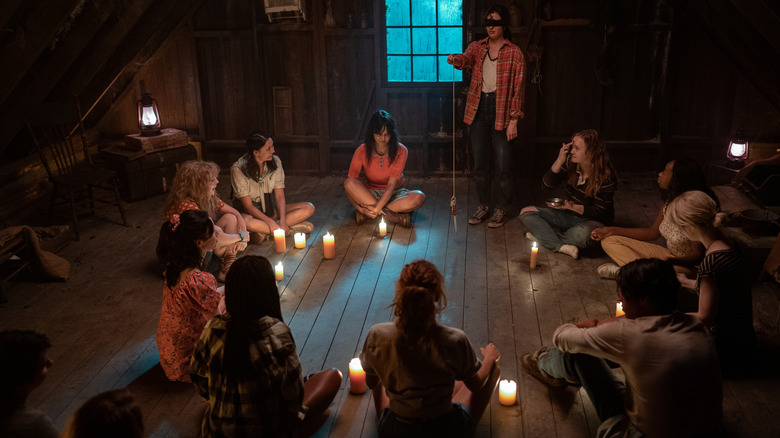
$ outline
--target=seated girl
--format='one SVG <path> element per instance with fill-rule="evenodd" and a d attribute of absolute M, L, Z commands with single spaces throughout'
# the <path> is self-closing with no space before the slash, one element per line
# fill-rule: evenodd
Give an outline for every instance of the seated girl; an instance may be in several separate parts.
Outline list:
<path fill-rule="evenodd" d="M 336 369 L 322 371 L 304 380 L 295 343 L 289 328 L 283 321 L 275 278 L 270 262 L 262 256 L 246 256 L 236 261 L 226 278 L 225 297 L 227 313 L 216 316 L 208 322 L 196 346 L 191 363 L 191 377 L 199 394 L 208 401 L 202 424 L 202 437 L 224 436 L 269 437 L 310 436 L 326 421 L 328 408 L 341 386 L 342 374 Z"/>
<path fill-rule="evenodd" d="M 408 152 L 406 147 L 400 142 L 394 119 L 387 111 L 379 110 L 373 114 L 369 122 L 364 144 L 358 147 L 353 156 L 344 185 L 347 196 L 356 209 L 356 220 L 359 225 L 368 218 L 374 219 L 381 213 L 390 222 L 407 227 L 411 225 L 410 213 L 420 207 L 425 201 L 425 196 L 420 190 L 409 190 L 404 187 L 404 171 Z M 359 179 L 362 170 L 366 173 L 363 182 Z"/>
<path fill-rule="evenodd" d="M 617 185 L 617 176 L 610 163 L 605 144 L 596 131 L 588 128 L 573 135 L 571 142 L 563 144 L 556 159 L 543 178 L 543 188 L 548 191 L 556 188 L 565 181 L 567 196 L 562 205 L 553 207 L 539 207 L 529 206 L 522 209 L 519 218 L 528 231 L 526 235 L 527 239 L 538 242 L 546 248 L 569 255 L 576 260 L 579 256 L 579 250 L 592 246 L 595 242 L 591 238 L 591 232 L 595 229 L 612 223 L 614 219 L 614 205 L 613 198 Z"/>
<path fill-rule="evenodd" d="M 752 296 L 751 283 L 745 259 L 740 249 L 729 239 L 725 238 L 720 229 L 727 214 L 718 212 L 717 203 L 706 193 L 699 191 L 688 191 L 679 196 L 668 205 L 667 212 L 670 220 L 691 240 L 702 244 L 705 248 L 705 255 L 698 269 L 698 277 L 693 281 L 684 274 L 677 274 L 682 286 L 697 290 L 699 296 L 698 309 L 693 315 L 701 319 L 710 330 L 716 346 L 724 374 L 736 374 L 755 364 L 752 358 L 756 338 L 753 323 Z"/>
<path fill-rule="evenodd" d="M 706 193 L 717 202 L 716 196 L 707 186 L 704 171 L 695 161 L 686 158 L 670 161 L 658 176 L 658 184 L 663 192 L 663 205 L 652 225 L 644 228 L 599 227 L 590 234 L 593 240 L 600 241 L 603 249 L 615 262 L 603 264 L 596 269 L 600 278 L 615 279 L 621 266 L 640 258 L 657 258 L 666 261 L 675 266 L 675 271 L 693 275 L 695 266 L 700 262 L 704 254 L 704 248 L 700 243 L 689 240 L 664 214 L 669 203 L 679 195 L 690 190 L 698 190 Z M 666 242 L 666 247 L 649 242 L 659 238 L 663 236 Z"/>
<path fill-rule="evenodd" d="M 498 349 L 491 343 L 481 349 L 483 363 L 477 358 L 471 344 L 463 331 L 436 323 L 437 316 L 447 304 L 443 288 L 443 278 L 433 263 L 423 260 L 417 260 L 403 267 L 393 303 L 396 321 L 376 324 L 369 331 L 360 358 L 365 371 L 368 386 L 373 389 L 373 397 L 378 420 L 379 437 L 423 437 L 427 436 L 456 437 L 470 436 L 489 402 L 500 375 L 497 363 L 500 356 Z"/>
<path fill-rule="evenodd" d="M 92 397 L 81 405 L 69 420 L 61 438 L 94 438 L 101 437 L 124 438 L 144 438 L 144 428 L 141 410 L 131 392 L 126 387 L 107 391 Z"/>
<path fill-rule="evenodd" d="M 261 241 L 279 227 L 288 235 L 292 232 L 310 233 L 313 229 L 313 225 L 306 221 L 314 212 L 315 208 L 310 202 L 287 203 L 284 192 L 285 184 L 285 176 L 281 161 L 278 156 L 274 155 L 275 149 L 273 140 L 269 135 L 255 130 L 246 141 L 247 152 L 231 166 L 231 180 L 234 203 L 241 211 L 248 228 L 252 233 L 253 242 L 257 240 Z"/>
<path fill-rule="evenodd" d="M 215 224 L 215 230 L 217 234 L 217 243 L 213 253 L 220 258 L 220 269 L 219 278 L 223 281 L 225 274 L 235 259 L 235 253 L 226 252 L 227 247 L 237 242 L 242 242 L 241 251 L 245 248 L 249 238 L 245 221 L 238 211 L 221 200 L 216 193 L 216 188 L 218 184 L 219 167 L 216 163 L 195 160 L 184 162 L 177 172 L 172 184 L 165 206 L 165 220 L 169 222 L 174 214 L 181 214 L 187 210 L 201 210 L 206 211 Z"/>
<path fill-rule="evenodd" d="M 216 313 L 224 310 L 222 288 L 218 288 L 215 278 L 209 272 L 202 272 L 199 268 L 207 251 L 213 250 L 217 242 L 214 224 L 206 212 L 199 210 L 187 210 L 180 215 L 176 214 L 162 225 L 157 250 L 158 257 L 165 270 L 164 274 L 165 280 L 162 305 L 156 339 L 161 366 L 169 380 L 189 382 L 189 365 L 194 347 L 207 321 Z M 235 243 L 226 247 L 226 253 L 234 255 L 241 243 Z"/>

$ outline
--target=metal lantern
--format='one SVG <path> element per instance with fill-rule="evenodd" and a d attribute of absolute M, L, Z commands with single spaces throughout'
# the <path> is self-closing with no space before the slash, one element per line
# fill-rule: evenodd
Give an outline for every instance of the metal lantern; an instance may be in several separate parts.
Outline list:
<path fill-rule="evenodd" d="M 161 125 L 159 113 L 156 100 L 152 97 L 150 93 L 143 93 L 140 100 L 137 101 L 138 121 L 141 136 L 155 136 L 161 134 Z"/>
<path fill-rule="evenodd" d="M 726 156 L 730 162 L 730 167 L 739 168 L 744 167 L 744 161 L 748 158 L 749 148 L 749 143 L 748 138 L 744 130 L 737 130 L 733 137 L 731 139 L 729 143 Z"/>

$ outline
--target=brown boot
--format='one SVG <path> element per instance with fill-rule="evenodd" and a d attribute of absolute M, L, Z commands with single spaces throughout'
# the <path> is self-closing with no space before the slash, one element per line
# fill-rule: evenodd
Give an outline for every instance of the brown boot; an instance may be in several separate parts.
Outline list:
<path fill-rule="evenodd" d="M 386 208 L 383 208 L 383 213 L 387 221 L 407 228 L 411 226 L 410 213 L 397 213 L 390 210 Z"/>
<path fill-rule="evenodd" d="M 226 254 L 221 257 L 220 263 L 220 272 L 218 276 L 218 281 L 224 283 L 226 275 L 228 271 L 236 259 L 236 254 Z"/>

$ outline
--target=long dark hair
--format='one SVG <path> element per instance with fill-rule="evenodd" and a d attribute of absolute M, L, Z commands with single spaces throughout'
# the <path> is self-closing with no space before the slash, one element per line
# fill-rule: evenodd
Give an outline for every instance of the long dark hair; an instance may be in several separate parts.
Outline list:
<path fill-rule="evenodd" d="M 261 174 L 261 170 L 254 156 L 254 151 L 261 149 L 271 137 L 270 135 L 260 130 L 254 130 L 247 139 L 246 144 L 245 163 L 241 169 L 242 172 L 254 180 L 259 181 Z M 277 169 L 277 165 L 276 160 L 272 159 L 265 163 L 270 172 Z"/>
<path fill-rule="evenodd" d="M 196 244 L 196 240 L 206 240 L 211 237 L 214 231 L 214 224 L 205 211 L 199 210 L 187 210 L 180 215 L 176 215 L 169 221 L 165 221 L 161 227 L 156 253 L 165 272 L 166 285 L 171 288 L 176 286 L 180 273 L 188 268 L 194 268 L 200 266 L 203 260 L 200 248 Z"/>
<path fill-rule="evenodd" d="M 267 316 L 283 321 L 277 287 L 273 270 L 270 263 L 264 256 L 245 256 L 235 261 L 228 272 L 225 282 L 225 300 L 227 313 L 230 315 L 225 342 L 225 351 L 223 364 L 228 384 L 234 386 L 239 381 L 258 371 L 251 369 L 251 364 L 249 358 L 249 351 L 251 327 L 258 319 Z"/>
<path fill-rule="evenodd" d="M 511 41 L 512 39 L 510 27 L 507 23 L 509 22 L 510 14 L 506 7 L 501 4 L 495 4 L 488 8 L 483 17 L 486 17 L 495 12 L 501 17 L 501 19 L 505 24 L 502 26 L 504 39 Z"/>
<path fill-rule="evenodd" d="M 428 261 L 420 259 L 405 265 L 397 282 L 395 298 L 393 302 L 394 314 L 397 318 L 396 325 L 401 337 L 412 343 L 419 343 L 425 339 L 425 334 L 433 327 L 437 325 L 436 317 L 446 306 L 447 301 L 443 289 L 443 277 L 434 264 Z"/>
<path fill-rule="evenodd" d="M 674 160 L 672 174 L 668 189 L 664 192 L 663 197 L 664 205 L 667 205 L 678 196 L 687 191 L 696 190 L 704 192 L 712 198 L 719 207 L 719 201 L 717 197 L 710 187 L 706 184 L 706 178 L 703 168 L 695 161 L 688 158 L 681 158 Z"/>
<path fill-rule="evenodd" d="M 616 173 L 609 159 L 605 143 L 596 130 L 592 129 L 585 129 L 574 134 L 571 139 L 578 136 L 582 139 L 586 146 L 586 155 L 590 163 L 590 169 L 587 169 L 588 178 L 585 188 L 585 192 L 587 196 L 595 196 L 603 184 L 611 179 L 616 177 Z M 580 165 L 574 166 L 571 165 L 571 154 L 567 158 L 567 182 L 572 186 L 576 186 L 578 179 L 577 171 Z"/>
<path fill-rule="evenodd" d="M 388 150 L 389 162 L 391 163 L 396 159 L 399 143 L 400 143 L 399 136 L 394 119 L 387 111 L 379 110 L 373 114 L 369 122 L 365 139 L 365 150 L 367 159 L 366 163 L 370 163 L 375 146 L 374 134 L 380 134 L 385 127 L 390 135 L 390 139 L 388 143 Z"/>

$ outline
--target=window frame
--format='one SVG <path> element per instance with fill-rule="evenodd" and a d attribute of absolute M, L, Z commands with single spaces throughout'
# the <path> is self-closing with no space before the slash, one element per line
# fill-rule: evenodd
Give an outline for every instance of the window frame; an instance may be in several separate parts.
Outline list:
<path fill-rule="evenodd" d="M 379 61 L 382 75 L 381 80 L 382 88 L 396 88 L 400 89 L 409 88 L 443 88 L 452 86 L 452 80 L 431 82 L 415 81 L 389 81 L 388 77 L 389 73 L 388 60 L 387 39 L 388 29 L 386 12 L 381 13 L 381 34 L 377 36 L 381 39 L 380 46 Z M 409 29 L 420 28 L 432 28 L 437 29 L 451 27 L 460 27 L 461 31 L 461 50 L 465 50 L 466 42 L 466 32 L 467 28 L 465 16 L 466 0 L 461 0 L 461 22 L 460 26 L 439 26 L 438 24 L 434 26 L 415 26 L 411 25 L 411 16 L 410 21 Z M 437 60 L 442 54 L 438 53 L 438 32 L 436 32 L 436 37 L 437 55 L 424 55 L 427 56 L 434 56 Z M 381 1 L 382 11 L 386 11 L 387 5 L 387 1 Z M 456 83 L 462 83 L 464 79 L 463 73 L 460 79 L 455 80 Z M 408 0 L 411 12 L 411 4 L 416 0 Z M 406 28 L 403 26 L 399 27 L 391 26 L 391 28 Z M 415 55 L 410 53 L 408 56 L 412 57 Z M 437 78 L 439 72 L 437 67 Z M 415 74 L 412 69 L 411 74 Z M 439 0 L 436 0 L 438 5 Z"/>

